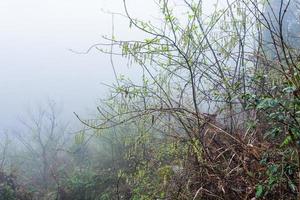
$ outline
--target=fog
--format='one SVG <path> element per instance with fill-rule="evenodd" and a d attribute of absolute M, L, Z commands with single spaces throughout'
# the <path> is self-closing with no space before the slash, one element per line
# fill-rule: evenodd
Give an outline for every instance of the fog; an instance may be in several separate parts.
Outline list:
<path fill-rule="evenodd" d="M 109 57 L 94 50 L 86 54 L 77 54 L 71 51 L 85 52 L 90 46 L 101 41 L 104 35 L 110 36 L 112 32 L 112 18 L 109 12 L 124 13 L 123 2 L 116 0 L 112 1 L 106 0 L 30 0 L 24 1 L 18 0 L 0 1 L 0 96 L 0 130 L 17 126 L 19 117 L 29 107 L 33 107 L 37 104 L 42 104 L 48 99 L 52 99 L 63 105 L 64 112 L 68 119 L 72 121 L 76 120 L 72 113 L 77 112 L 83 115 L 92 113 L 99 98 L 105 96 L 107 89 L 102 83 L 110 84 L 114 81 L 114 77 Z M 146 17 L 153 20 L 157 11 L 153 1 L 144 1 L 132 0 L 128 2 L 128 7 L 133 16 Z M 114 31 L 116 35 L 125 38 L 137 37 L 139 33 L 130 32 L 128 28 L 128 20 L 116 15 L 114 19 Z M 137 76 L 136 69 L 128 68 L 124 62 L 118 62 L 118 58 L 114 58 L 118 74 Z M 205 4 L 205 10 L 210 10 L 211 4 Z"/>
<path fill-rule="evenodd" d="M 98 98 L 103 97 L 107 88 L 100 83 L 112 83 L 114 77 L 110 65 L 109 57 L 93 50 L 88 54 L 77 54 L 68 50 L 86 51 L 91 45 L 100 41 L 102 35 L 111 35 L 111 16 L 105 11 L 121 12 L 123 6 L 122 1 L 94 0 L 43 0 L 30 0 L 26 1 L 16 0 L 0 2 L 0 71 L 0 128 L 8 128 L 17 125 L 19 115 L 27 108 L 43 102 L 50 98 L 62 104 L 69 119 L 73 119 L 72 111 L 84 114 L 90 113 L 95 106 Z M 128 23 L 117 27 L 116 31 L 127 29 Z M 123 67 L 118 67 L 120 73 L 127 71 Z"/>
<path fill-rule="evenodd" d="M 46 0 L 7 0 L 0 3 L 0 200 L 35 200 L 148 199 L 211 199 L 217 197 L 221 199 L 273 199 L 280 198 L 295 199 L 300 197 L 299 167 L 299 145 L 300 119 L 299 44 L 298 0 L 291 1 L 290 8 L 283 8 L 288 0 L 269 0 L 269 5 L 259 1 L 207 0 Z"/>

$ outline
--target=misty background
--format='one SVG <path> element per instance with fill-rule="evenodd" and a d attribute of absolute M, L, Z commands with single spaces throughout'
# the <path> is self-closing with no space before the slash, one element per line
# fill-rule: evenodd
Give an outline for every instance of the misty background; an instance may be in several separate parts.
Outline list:
<path fill-rule="evenodd" d="M 70 200 L 97 199 L 191 199 L 219 197 L 225 199 L 250 199 L 274 197 L 300 197 L 299 164 L 299 107 L 299 74 L 293 72 L 300 62 L 296 50 L 299 37 L 299 17 L 290 11 L 298 11 L 298 0 L 293 0 L 281 25 L 264 28 L 260 10 L 270 16 L 267 22 L 278 21 L 274 13 L 280 13 L 285 0 L 269 0 L 270 7 L 257 1 L 213 0 L 194 1 L 170 0 L 10 0 L 0 2 L 0 189 L 0 199 L 13 200 L 53 199 Z M 291 43 L 286 49 L 295 54 L 295 63 L 289 64 L 289 57 L 281 58 L 281 51 L 285 49 L 286 41 Z M 136 18 L 160 32 L 151 34 L 145 29 L 134 23 Z M 277 49 L 278 37 L 281 47 Z M 106 54 L 97 49 L 102 47 Z M 142 63 L 136 62 L 141 57 Z"/>
<path fill-rule="evenodd" d="M 73 116 L 73 111 L 84 117 L 94 112 L 99 99 L 105 97 L 108 88 L 101 83 L 112 84 L 115 80 L 109 56 L 93 50 L 86 54 L 77 54 L 71 51 L 84 52 L 92 45 L 103 41 L 102 36 L 111 36 L 113 23 L 115 36 L 124 39 L 138 37 L 140 32 L 128 29 L 128 20 L 118 15 L 114 15 L 114 24 L 110 12 L 124 13 L 123 1 L 119 0 L 31 0 L 24 1 L 16 0 L 9 1 L 0 1 L 0 98 L 0 130 L 18 127 L 19 118 L 38 105 L 44 103 L 49 99 L 53 100 L 62 105 L 64 116 L 68 121 L 78 123 L 77 119 Z M 132 0 L 127 1 L 130 12 L 134 17 L 155 19 L 155 12 L 158 12 L 154 0 L 145 1 Z M 133 78 L 138 77 L 136 69 L 127 66 L 125 61 L 117 57 L 113 57 L 118 74 L 125 74 Z M 205 11 L 210 9 L 213 1 L 205 5 Z"/>
<path fill-rule="evenodd" d="M 88 54 L 77 54 L 68 50 L 85 51 L 92 45 L 100 41 L 102 35 L 111 35 L 112 22 L 111 15 L 107 14 L 106 10 L 121 12 L 123 8 L 122 1 L 94 0 L 31 0 L 25 1 L 12 0 L 0 2 L 0 80 L 0 129 L 13 127 L 17 125 L 19 116 L 35 104 L 42 104 L 50 98 L 63 105 L 63 111 L 69 120 L 74 120 L 73 111 L 85 115 L 89 114 L 95 108 L 97 100 L 104 95 L 107 88 L 100 83 L 112 83 L 114 78 L 110 63 L 109 57 L 96 51 L 92 51 Z M 116 31 L 127 30 L 128 23 L 115 27 Z M 126 65 L 118 66 L 118 72 L 122 73 L 126 72 Z"/>

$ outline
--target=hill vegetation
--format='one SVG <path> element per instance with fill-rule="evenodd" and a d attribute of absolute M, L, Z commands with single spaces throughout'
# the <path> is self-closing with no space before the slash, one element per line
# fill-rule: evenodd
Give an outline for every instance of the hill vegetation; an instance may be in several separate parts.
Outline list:
<path fill-rule="evenodd" d="M 110 95 L 98 105 L 96 119 L 82 119 L 80 115 L 74 114 L 85 128 L 69 136 L 62 121 L 57 116 L 56 104 L 50 103 L 44 110 L 40 110 L 26 123 L 24 128 L 29 134 L 17 134 L 27 153 L 13 148 L 8 139 L 3 144 L 2 165 L 0 177 L 0 199 L 10 199 L 107 200 L 152 200 L 164 199 L 168 200 L 227 199 L 300 199 L 300 69 L 299 50 L 291 42 L 285 31 L 286 16 L 293 1 L 281 0 L 274 10 L 272 2 L 253 0 L 228 1 L 215 5 L 213 12 L 208 14 L 203 11 L 203 1 L 191 0 L 182 1 L 179 5 L 167 0 L 156 1 L 161 17 L 156 21 L 143 21 L 133 17 L 124 0 L 125 15 L 132 30 L 143 32 L 145 39 L 118 40 L 114 34 L 103 43 L 91 47 L 112 56 L 120 56 L 126 59 L 131 66 L 141 68 L 140 80 L 135 82 L 123 76 L 117 78 L 116 83 L 110 87 Z"/>

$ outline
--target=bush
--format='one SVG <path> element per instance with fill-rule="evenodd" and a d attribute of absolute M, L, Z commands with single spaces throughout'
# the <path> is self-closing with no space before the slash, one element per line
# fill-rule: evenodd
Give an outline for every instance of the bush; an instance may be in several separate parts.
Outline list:
<path fill-rule="evenodd" d="M 32 200 L 32 195 L 28 192 L 22 186 L 17 184 L 16 178 L 12 175 L 8 175 L 3 172 L 0 172 L 0 199 L 3 200 Z"/>

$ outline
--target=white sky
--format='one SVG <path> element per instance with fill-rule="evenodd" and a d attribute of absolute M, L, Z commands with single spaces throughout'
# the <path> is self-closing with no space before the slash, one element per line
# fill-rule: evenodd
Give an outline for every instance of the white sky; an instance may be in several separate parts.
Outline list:
<path fill-rule="evenodd" d="M 85 108 L 94 109 L 96 100 L 106 93 L 100 82 L 111 83 L 114 79 L 108 56 L 93 51 L 87 55 L 80 55 L 72 53 L 68 49 L 84 51 L 91 45 L 100 41 L 102 35 L 109 35 L 111 30 L 111 16 L 101 11 L 102 9 L 117 12 L 123 12 L 122 0 L 1 0 L 0 5 L 0 129 L 15 126 L 17 116 L 25 110 L 25 108 L 50 98 L 63 103 L 65 112 L 72 116 L 71 112 L 86 113 Z M 135 16 L 151 16 L 155 10 L 153 0 L 128 0 L 130 12 Z M 115 22 L 115 31 L 119 36 L 132 37 L 128 29 L 128 23 L 117 16 Z M 118 67 L 118 72 L 125 73 L 129 70 L 125 64 Z M 132 68 L 130 74 L 135 73 Z"/>

